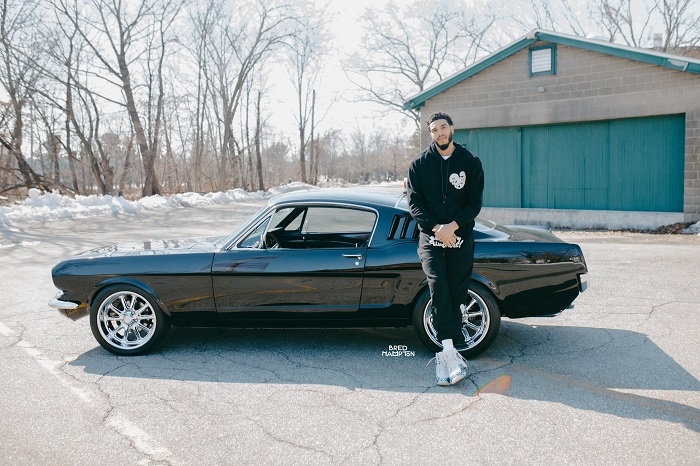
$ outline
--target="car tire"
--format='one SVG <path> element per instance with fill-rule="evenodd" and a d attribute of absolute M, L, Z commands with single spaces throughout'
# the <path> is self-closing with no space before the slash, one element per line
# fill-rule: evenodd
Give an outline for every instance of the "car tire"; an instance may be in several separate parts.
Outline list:
<path fill-rule="evenodd" d="M 461 355 L 468 359 L 472 358 L 486 351 L 494 341 L 500 329 L 501 315 L 498 303 L 486 287 L 477 282 L 472 281 L 469 292 L 471 300 L 467 305 L 468 314 L 463 314 L 463 324 L 462 329 L 465 334 L 466 346 L 456 346 Z M 413 325 L 418 337 L 422 344 L 432 352 L 438 352 L 442 350 L 442 345 L 437 339 L 432 322 L 432 303 L 429 290 L 427 286 L 416 302 L 413 313 Z"/>
<path fill-rule="evenodd" d="M 100 345 L 111 353 L 122 356 L 138 355 L 146 353 L 152 350 L 162 342 L 167 333 L 170 326 L 170 317 L 164 313 L 153 296 L 144 290 L 132 285 L 125 284 L 110 286 L 99 292 L 92 301 L 90 313 L 90 322 L 92 333 Z"/>

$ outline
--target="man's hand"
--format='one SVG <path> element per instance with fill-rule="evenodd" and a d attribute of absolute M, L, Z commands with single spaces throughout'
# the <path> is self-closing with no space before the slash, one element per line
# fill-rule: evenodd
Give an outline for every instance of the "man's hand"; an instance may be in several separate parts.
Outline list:
<path fill-rule="evenodd" d="M 455 232 L 459 228 L 458 224 L 453 220 L 450 224 L 437 225 L 434 231 L 436 239 L 443 243 L 448 247 L 453 247 L 456 242 Z"/>

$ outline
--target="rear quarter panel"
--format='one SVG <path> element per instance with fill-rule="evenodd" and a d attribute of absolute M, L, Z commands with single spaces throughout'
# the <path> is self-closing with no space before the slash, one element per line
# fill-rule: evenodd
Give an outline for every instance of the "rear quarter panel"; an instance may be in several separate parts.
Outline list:
<path fill-rule="evenodd" d="M 490 288 L 502 305 L 502 313 L 511 318 L 553 314 L 568 307 L 579 294 L 579 275 L 587 272 L 585 263 L 571 260 L 581 252 L 577 246 L 565 243 L 507 242 L 482 242 L 476 244 L 474 274 Z"/>

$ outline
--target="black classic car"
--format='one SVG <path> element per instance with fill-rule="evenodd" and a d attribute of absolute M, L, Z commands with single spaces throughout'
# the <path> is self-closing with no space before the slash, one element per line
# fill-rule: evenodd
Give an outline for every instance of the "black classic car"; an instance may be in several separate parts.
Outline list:
<path fill-rule="evenodd" d="M 417 253 L 418 228 L 409 213 L 406 198 L 400 194 L 360 192 L 349 190 L 297 191 L 275 197 L 231 236 L 203 239 L 152 241 L 114 245 L 85 252 L 56 264 L 51 273 L 59 294 L 48 304 L 74 320 L 89 314 L 92 332 L 101 346 L 117 355 L 135 355 L 151 351 L 163 340 L 171 324 L 179 326 L 282 327 L 403 327 L 413 325 L 421 342 L 432 351 L 440 351 L 432 322 L 430 295 Z M 463 329 L 467 344 L 458 349 L 467 358 L 480 354 L 493 344 L 503 316 L 511 318 L 555 314 L 567 308 L 586 287 L 587 268 L 580 246 L 563 242 L 546 229 L 535 227 L 506 227 L 478 219 L 475 229 L 475 261 L 470 296 L 463 313 Z"/>

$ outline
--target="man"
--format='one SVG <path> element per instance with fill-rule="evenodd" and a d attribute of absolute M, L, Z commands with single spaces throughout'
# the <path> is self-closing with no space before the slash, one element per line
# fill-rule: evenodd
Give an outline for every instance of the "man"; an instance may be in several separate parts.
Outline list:
<path fill-rule="evenodd" d="M 424 272 L 427 277 L 432 299 L 434 326 L 443 350 L 436 354 L 436 380 L 438 385 L 451 385 L 463 379 L 466 375 L 467 364 L 457 350 L 465 347 L 466 343 L 462 327 L 462 309 L 469 299 L 468 293 L 473 266 L 474 252 L 473 230 L 475 218 L 481 210 L 484 181 L 483 169 L 479 158 L 461 145 L 453 141 L 454 125 L 450 116 L 441 112 L 430 115 L 427 122 L 432 141 L 430 147 L 413 160 L 408 172 L 407 193 L 410 210 L 420 229 L 418 251 Z"/>

